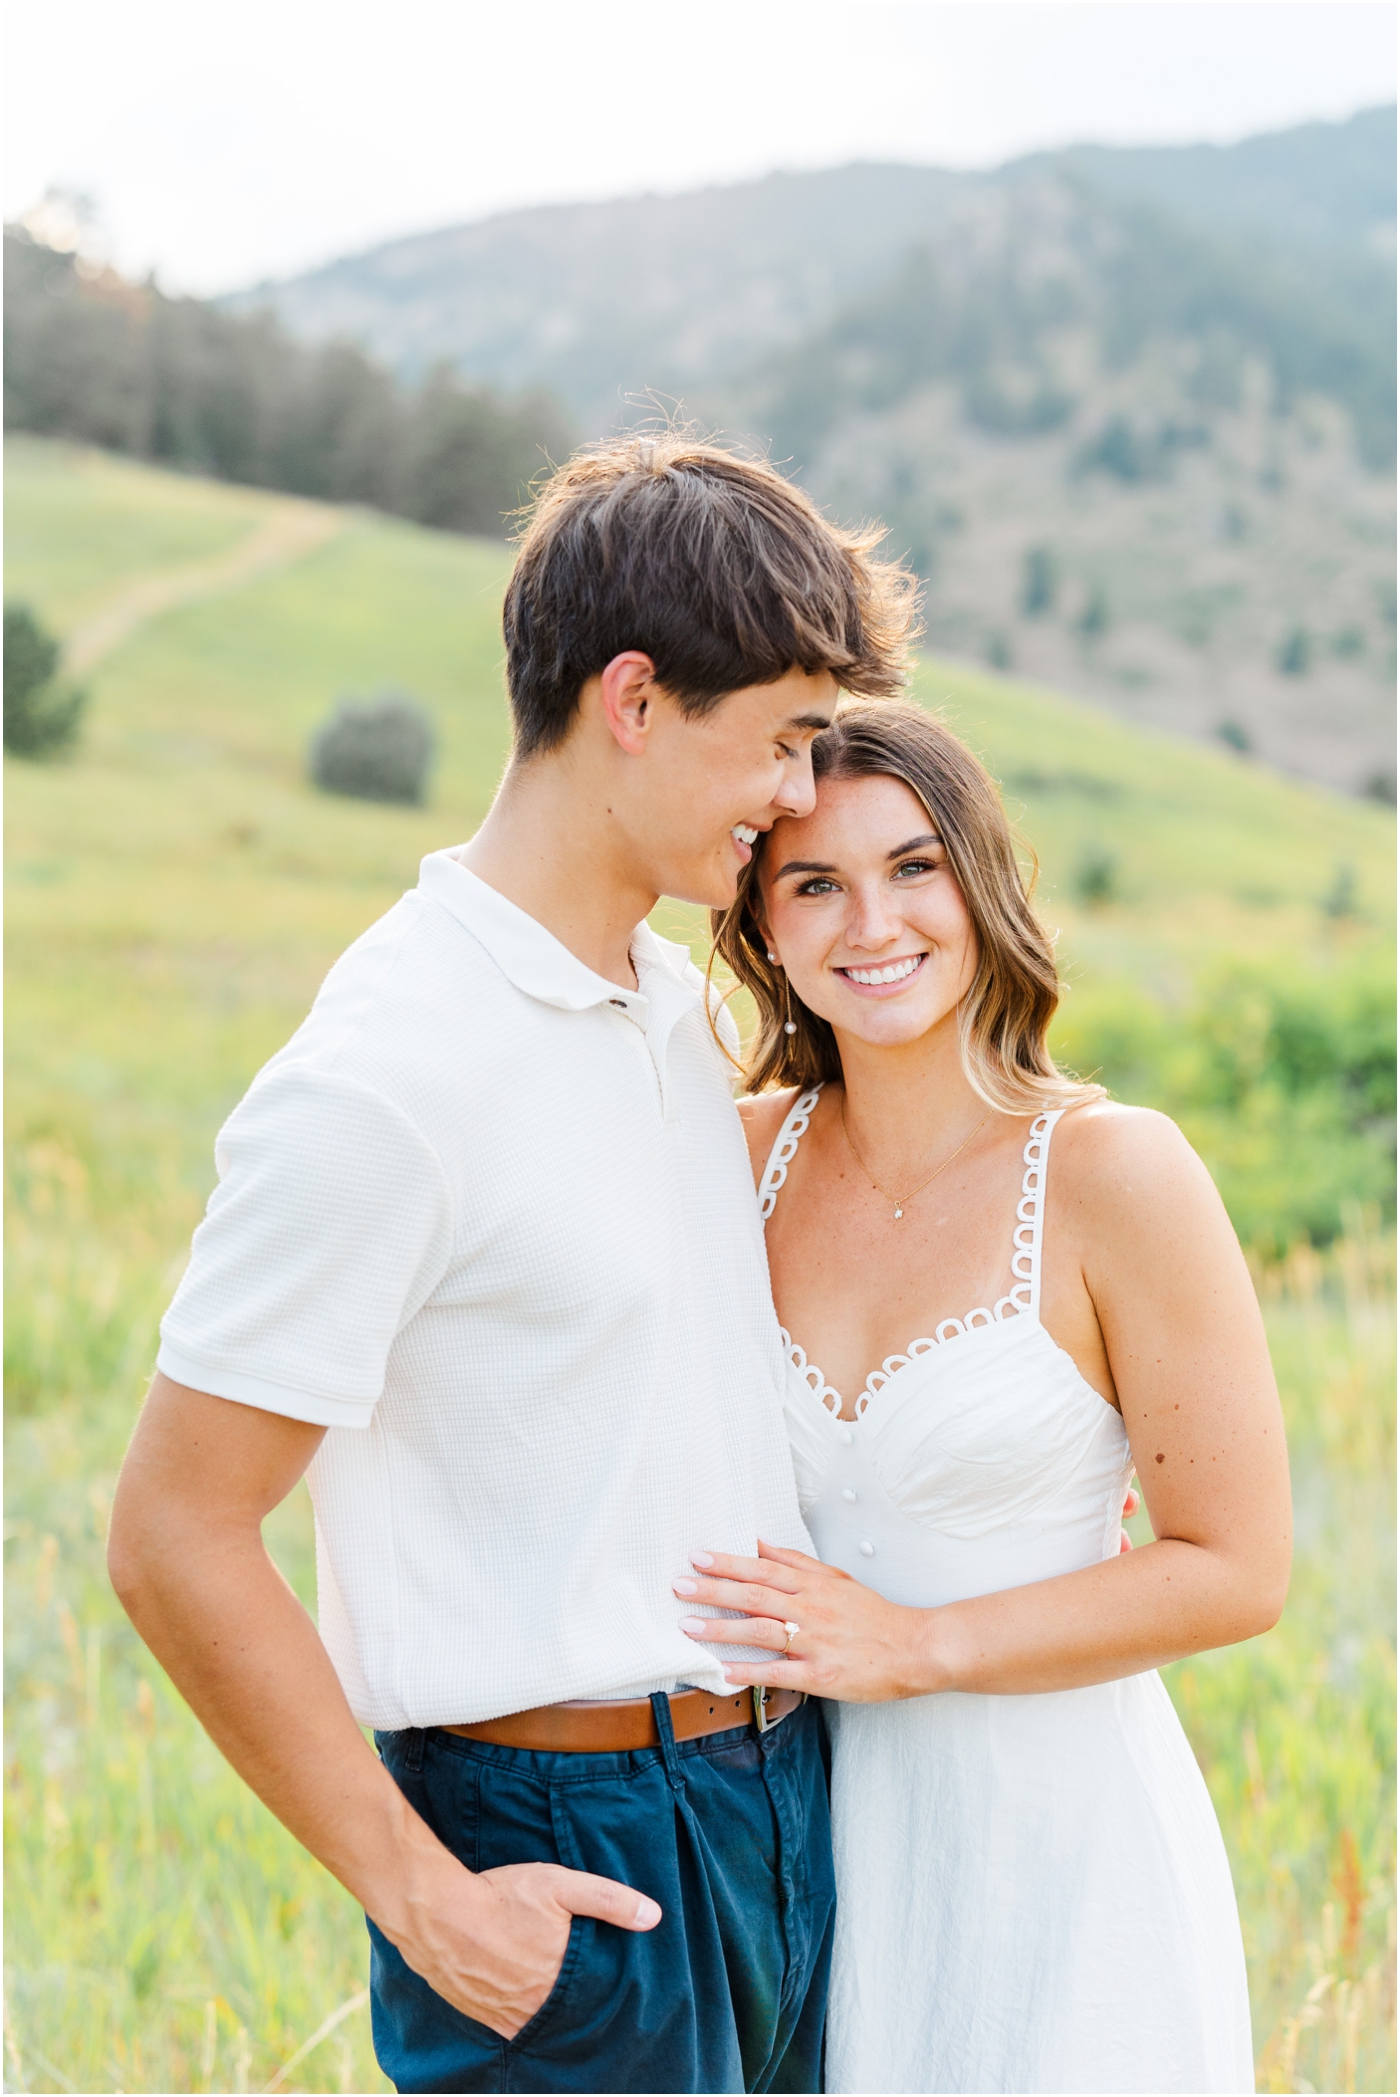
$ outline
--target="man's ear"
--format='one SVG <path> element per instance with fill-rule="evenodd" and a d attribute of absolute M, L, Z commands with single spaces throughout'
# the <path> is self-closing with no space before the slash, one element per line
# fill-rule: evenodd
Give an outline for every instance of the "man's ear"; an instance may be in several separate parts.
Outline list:
<path fill-rule="evenodd" d="M 626 651 L 613 658 L 602 671 L 600 679 L 600 698 L 603 717 L 610 732 L 620 748 L 628 755 L 640 755 L 645 750 L 650 724 L 654 711 L 656 690 L 652 658 L 638 651 Z"/>

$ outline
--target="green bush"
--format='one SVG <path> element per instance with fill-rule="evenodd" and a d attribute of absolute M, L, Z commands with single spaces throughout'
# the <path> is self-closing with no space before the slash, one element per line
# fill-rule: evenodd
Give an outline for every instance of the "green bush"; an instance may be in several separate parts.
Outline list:
<path fill-rule="evenodd" d="M 1027 618 L 1041 617 L 1053 610 L 1058 588 L 1058 577 L 1054 556 L 1048 547 L 1037 545 L 1027 548 L 1023 558 L 1021 609 Z"/>
<path fill-rule="evenodd" d="M 1211 1170 L 1242 1240 L 1267 1252 L 1279 1252 L 1301 1237 L 1323 1245 L 1337 1237 L 1354 1205 L 1371 1203 L 1394 1214 L 1396 1085 L 1394 985 L 1373 964 L 1329 974 L 1281 976 L 1237 967 L 1202 977 L 1184 1009 L 1175 1010 L 1125 986 L 1073 992 L 1057 1021 L 1053 1047 L 1064 1064 L 1104 1083 L 1116 1098 L 1165 1111 L 1178 1121 Z"/>
<path fill-rule="evenodd" d="M 434 734 L 428 716 L 415 701 L 403 694 L 387 693 L 372 701 L 344 700 L 312 739 L 309 764 L 312 778 L 323 790 L 365 800 L 420 806 L 434 749 Z"/>
<path fill-rule="evenodd" d="M 1103 907 L 1119 898 L 1120 870 L 1117 856 L 1111 851 L 1095 844 L 1083 854 L 1073 874 L 1071 884 L 1074 893 L 1081 902 L 1091 907 Z"/>
<path fill-rule="evenodd" d="M 57 682 L 60 647 L 26 604 L 5 604 L 4 613 L 3 742 L 5 749 L 26 757 L 48 756 L 70 745 L 75 739 L 86 702 L 86 692 Z"/>

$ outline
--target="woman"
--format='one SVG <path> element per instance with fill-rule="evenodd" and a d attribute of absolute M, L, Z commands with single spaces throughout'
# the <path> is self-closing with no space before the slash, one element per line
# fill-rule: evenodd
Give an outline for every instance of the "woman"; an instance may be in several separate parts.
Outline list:
<path fill-rule="evenodd" d="M 749 1619 L 686 1618 L 689 1632 L 757 1648 L 730 1680 L 796 1687 L 832 1699 L 833 1811 L 839 1894 L 826 2087 L 858 2092 L 1240 2091 L 1254 2088 L 1245 1968 L 1229 1868 L 1207 1791 L 1155 1668 L 1165 1661 L 1258 1634 L 1276 1621 L 1288 1581 L 1290 1502 L 1282 1424 L 1260 1319 L 1242 1255 L 1208 1175 L 1173 1124 L 1058 1073 L 1044 1043 L 1059 995 L 1049 943 L 1029 908 L 1000 801 L 983 768 L 947 730 L 911 705 L 850 703 L 818 743 L 815 813 L 776 824 L 716 942 L 762 1015 L 744 1114 L 765 1214 L 774 1291 L 788 1352 L 788 1417 L 804 1512 L 822 1560 L 766 1547 L 757 1561 L 702 1556 L 678 1593 Z M 1119 1508 L 1136 1467 L 1158 1541 L 1120 1556 Z"/>

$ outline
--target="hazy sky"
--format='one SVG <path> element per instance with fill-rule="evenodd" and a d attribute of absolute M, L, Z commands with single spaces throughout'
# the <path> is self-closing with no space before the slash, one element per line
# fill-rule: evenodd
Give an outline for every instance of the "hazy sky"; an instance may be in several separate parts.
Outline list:
<path fill-rule="evenodd" d="M 81 188 L 97 201 L 109 253 L 129 271 L 156 267 L 167 286 L 207 292 L 286 272 L 391 237 L 527 203 L 690 187 L 764 172 L 874 158 L 974 167 L 1068 141 L 1217 142 L 1394 98 L 1396 13 L 1390 4 L 1191 0 L 976 0 L 976 5 L 879 0 L 399 0 L 8 0 L 3 210 L 16 217 L 52 183 Z"/>

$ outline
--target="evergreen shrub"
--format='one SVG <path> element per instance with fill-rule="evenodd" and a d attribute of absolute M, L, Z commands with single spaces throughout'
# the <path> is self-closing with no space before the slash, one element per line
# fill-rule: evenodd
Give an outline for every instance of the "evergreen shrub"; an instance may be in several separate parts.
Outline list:
<path fill-rule="evenodd" d="M 50 635 L 27 604 L 11 603 L 4 607 L 3 743 L 6 750 L 28 758 L 52 755 L 75 741 L 87 696 L 85 691 L 63 684 L 57 678 L 60 654 L 59 643 Z"/>
<path fill-rule="evenodd" d="M 317 730 L 310 745 L 309 770 L 314 783 L 325 791 L 372 801 L 420 806 L 436 744 L 432 725 L 423 707 L 405 694 L 389 692 L 369 701 L 342 700 L 328 720 Z"/>

